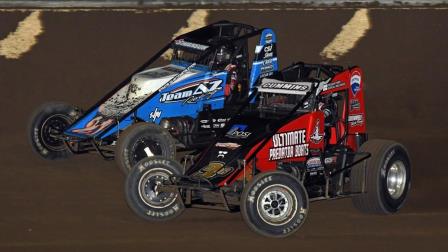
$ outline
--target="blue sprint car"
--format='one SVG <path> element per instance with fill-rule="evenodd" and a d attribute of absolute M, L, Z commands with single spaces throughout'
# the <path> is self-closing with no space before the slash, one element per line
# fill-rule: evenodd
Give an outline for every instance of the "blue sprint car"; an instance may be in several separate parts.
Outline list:
<path fill-rule="evenodd" d="M 220 21 L 177 37 L 89 109 L 85 111 L 75 106 L 62 103 L 50 102 L 39 107 L 32 116 L 29 127 L 29 136 L 33 149 L 44 159 L 62 159 L 74 154 L 96 152 L 106 159 L 115 159 L 122 170 L 127 173 L 134 164 L 145 157 L 157 155 L 173 157 L 178 149 L 190 150 L 202 148 L 207 145 L 246 99 L 260 79 L 271 75 L 279 69 L 276 50 L 276 36 L 273 30 L 268 28 L 258 29 L 249 25 L 225 21 Z M 249 51 L 249 45 L 255 47 Z"/>

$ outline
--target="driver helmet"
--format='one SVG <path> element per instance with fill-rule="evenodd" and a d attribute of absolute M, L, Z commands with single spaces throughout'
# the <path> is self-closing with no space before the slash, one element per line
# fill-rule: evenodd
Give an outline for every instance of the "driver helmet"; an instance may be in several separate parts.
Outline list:
<path fill-rule="evenodd" d="M 227 64 L 230 60 L 231 54 L 231 50 L 225 46 L 221 46 L 218 50 L 216 57 L 216 63 L 219 65 Z"/>

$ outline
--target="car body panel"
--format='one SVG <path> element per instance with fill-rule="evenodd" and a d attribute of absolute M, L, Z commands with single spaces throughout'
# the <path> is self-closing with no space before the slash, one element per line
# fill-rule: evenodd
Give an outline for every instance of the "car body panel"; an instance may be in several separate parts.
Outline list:
<path fill-rule="evenodd" d="M 163 67 L 146 70 L 134 75 L 131 83 L 123 87 L 103 103 L 87 114 L 65 132 L 68 135 L 72 135 L 83 138 L 94 137 L 99 136 L 103 138 L 115 133 L 117 130 L 121 130 L 132 124 L 132 116 L 136 116 L 139 120 L 157 123 L 165 117 L 170 117 L 182 115 L 195 117 L 202 108 L 204 104 L 211 104 L 213 109 L 218 109 L 223 107 L 224 103 L 224 97 L 223 88 L 227 76 L 227 72 L 223 71 L 218 72 L 214 71 L 202 71 L 194 69 L 189 70 L 171 84 L 161 89 L 166 84 L 172 79 L 182 73 L 186 68 L 175 64 L 171 64 Z M 105 132 L 101 131 L 97 131 L 92 134 L 86 133 L 78 133 L 77 130 L 85 128 L 88 123 L 96 116 L 105 112 L 99 112 L 100 108 L 106 108 L 111 107 L 110 111 L 117 113 L 106 115 L 118 118 L 132 110 L 135 109 L 134 113 L 120 120 L 116 125 Z M 177 72 L 172 71 L 171 73 L 165 70 L 166 68 L 176 69 Z M 166 98 L 169 96 L 173 97 L 171 101 Z M 181 93 L 181 98 L 175 95 Z"/>

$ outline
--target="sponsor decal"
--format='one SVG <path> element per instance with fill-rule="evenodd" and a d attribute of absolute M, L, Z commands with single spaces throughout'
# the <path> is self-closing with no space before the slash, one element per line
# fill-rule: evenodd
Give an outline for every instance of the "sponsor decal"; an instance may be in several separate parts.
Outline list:
<path fill-rule="evenodd" d="M 206 178 L 210 178 L 214 176 L 215 176 L 216 172 L 221 169 L 224 165 L 224 163 L 222 162 L 210 162 L 208 165 L 198 171 L 199 175 L 204 177 Z"/>
<path fill-rule="evenodd" d="M 319 144 L 322 140 L 324 136 L 324 133 L 321 134 L 319 131 L 319 125 L 320 121 L 321 120 L 317 119 L 314 127 L 313 132 L 310 137 L 311 142 L 316 143 L 314 144 Z"/>
<path fill-rule="evenodd" d="M 272 137 L 272 145 L 273 147 L 269 149 L 269 160 L 277 160 L 291 158 L 307 156 L 309 152 L 308 144 L 305 142 L 306 136 L 306 132 L 305 128 L 300 130 L 278 133 Z"/>
<path fill-rule="evenodd" d="M 359 114 L 355 115 L 349 115 L 348 120 L 348 121 L 350 124 L 350 126 L 357 126 L 362 125 L 364 120 L 363 121 L 363 116 L 362 114 Z"/>
<path fill-rule="evenodd" d="M 319 171 L 323 171 L 324 170 L 324 166 L 322 165 L 321 158 L 319 157 L 312 157 L 306 161 L 306 168 L 309 173 L 310 177 L 311 176 L 317 175 Z M 336 157 L 328 157 L 324 159 L 325 166 L 326 165 L 333 165 L 336 161 Z"/>
<path fill-rule="evenodd" d="M 258 190 L 262 188 L 263 185 L 267 183 L 272 181 L 272 176 L 267 176 L 263 178 L 262 178 L 254 185 L 250 191 L 248 196 L 247 198 L 247 202 L 251 203 L 249 204 L 254 204 L 255 202 L 255 195 L 257 194 Z"/>
<path fill-rule="evenodd" d="M 208 99 L 214 94 L 218 91 L 222 89 L 221 85 L 223 81 L 220 79 L 208 79 L 189 84 L 175 89 L 171 91 L 166 93 L 162 93 L 160 98 L 160 102 L 164 103 L 177 102 L 182 101 L 185 103 L 195 103 L 199 100 L 203 98 Z"/>
<path fill-rule="evenodd" d="M 191 49 L 201 50 L 201 51 L 205 50 L 210 47 L 209 46 L 196 43 L 185 41 L 184 39 L 174 40 L 175 45 L 184 47 L 193 48 Z"/>
<path fill-rule="evenodd" d="M 321 161 L 319 157 L 312 157 L 307 160 L 306 165 L 307 169 L 310 169 L 322 167 Z"/>
<path fill-rule="evenodd" d="M 273 48 L 273 44 L 269 44 L 271 45 L 266 45 L 264 48 L 264 55 L 263 57 L 264 59 L 273 57 L 274 55 Z"/>
<path fill-rule="evenodd" d="M 265 65 L 261 67 L 261 72 L 264 73 L 270 72 L 274 71 L 274 67 L 271 63 L 271 65 Z"/>
<path fill-rule="evenodd" d="M 292 223 L 288 224 L 282 231 L 283 234 L 287 234 L 297 229 L 297 227 L 301 225 L 301 224 L 304 220 L 307 214 L 307 209 L 302 207 L 301 207 L 299 211 L 299 216 L 295 219 L 292 220 Z"/>
<path fill-rule="evenodd" d="M 217 147 L 225 148 L 233 150 L 241 146 L 240 144 L 228 142 L 226 143 L 221 143 L 219 142 L 214 145 Z"/>
<path fill-rule="evenodd" d="M 324 84 L 323 87 L 323 91 L 325 91 L 338 88 L 342 87 L 346 84 L 343 82 L 338 80 L 338 81 L 330 83 Z"/>
<path fill-rule="evenodd" d="M 350 85 L 353 96 L 357 97 L 356 96 L 357 94 L 361 89 L 361 76 L 359 72 L 358 71 L 354 71 L 351 76 L 350 81 Z"/>
<path fill-rule="evenodd" d="M 273 58 L 276 57 L 276 44 L 274 43 L 267 43 L 264 45 L 257 45 L 255 49 L 256 59 L 255 63 L 256 62 L 258 63 L 263 59 Z"/>
<path fill-rule="evenodd" d="M 246 130 L 248 126 L 247 125 L 237 124 L 235 125 L 233 125 L 230 130 L 226 133 L 226 136 L 230 138 L 237 138 L 244 139 L 250 136 L 251 134 L 251 132 L 244 131 Z"/>
<path fill-rule="evenodd" d="M 392 149 L 387 155 L 387 156 L 381 169 L 381 174 L 384 178 L 386 175 L 387 168 L 391 159 L 395 154 L 395 149 Z"/>
<path fill-rule="evenodd" d="M 226 167 L 224 167 L 217 171 L 216 175 L 221 176 L 225 176 L 227 175 L 234 170 L 232 167 L 224 166 Z"/>
<path fill-rule="evenodd" d="M 266 59 L 262 61 L 262 65 L 266 65 L 271 64 L 273 63 L 274 59 L 270 58 L 271 59 Z"/>
<path fill-rule="evenodd" d="M 359 100 L 355 99 L 352 99 L 350 102 L 350 111 L 353 111 L 360 110 L 360 104 Z"/>
<path fill-rule="evenodd" d="M 230 118 L 213 118 L 211 121 L 214 123 L 219 123 L 217 124 L 221 123 L 225 123 L 224 124 L 228 121 L 231 119 Z"/>
<path fill-rule="evenodd" d="M 259 77 L 259 78 L 263 78 L 268 77 L 273 75 L 273 72 L 264 72 L 266 73 L 261 73 Z"/>
<path fill-rule="evenodd" d="M 215 162 L 211 162 L 206 166 L 200 169 L 197 174 L 198 175 L 208 179 L 210 179 L 216 176 L 225 176 L 234 170 L 234 168 L 228 166 L 224 167 L 225 163 L 221 162 L 219 162 L 213 161 Z"/>
<path fill-rule="evenodd" d="M 335 164 L 337 161 L 337 157 L 335 156 L 331 156 L 333 157 L 326 157 L 324 160 L 325 164 L 327 165 L 331 164 Z"/>
<path fill-rule="evenodd" d="M 214 118 L 209 120 L 207 119 L 203 119 L 199 121 L 200 123 L 199 127 L 201 128 L 208 129 L 212 128 L 215 129 L 219 129 L 224 128 L 226 123 L 229 119 L 230 118 Z"/>
<path fill-rule="evenodd" d="M 155 210 L 151 210 L 151 209 L 146 212 L 146 215 L 154 217 L 165 217 L 170 216 L 174 214 L 179 211 L 180 207 L 179 207 L 178 203 L 176 203 L 168 209 L 166 210 L 160 210 L 158 209 L 154 211 Z"/>
<path fill-rule="evenodd" d="M 231 119 L 229 118 L 216 118 L 218 119 L 213 119 L 213 122 L 224 123 L 228 121 L 229 120 Z"/>
<path fill-rule="evenodd" d="M 306 165 L 307 169 L 323 168 L 320 157 L 311 157 L 306 161 Z M 331 156 L 333 157 L 326 157 L 324 160 L 325 165 L 330 165 L 336 163 L 337 157 L 335 156 Z"/>
<path fill-rule="evenodd" d="M 270 45 L 266 45 L 264 48 L 264 52 L 267 53 L 272 52 L 273 46 L 271 43 Z"/>
<path fill-rule="evenodd" d="M 264 82 L 266 83 L 262 83 L 261 87 L 263 88 L 270 89 L 292 90 L 301 91 L 305 91 L 309 90 L 310 87 L 308 85 L 304 85 L 295 83 L 279 82 Z"/>
<path fill-rule="evenodd" d="M 258 54 L 262 51 L 263 46 L 261 45 L 256 45 L 255 49 L 255 53 Z"/>
<path fill-rule="evenodd" d="M 271 33 L 267 33 L 265 36 L 265 43 L 269 44 L 273 42 L 273 40 L 272 40 L 273 38 L 273 34 Z"/>
<path fill-rule="evenodd" d="M 228 151 L 223 151 L 222 150 L 218 151 L 217 159 L 218 158 L 224 158 L 227 153 L 228 155 Z"/>
<path fill-rule="evenodd" d="M 160 110 L 156 107 L 154 111 L 150 113 L 149 119 L 153 121 L 154 123 L 156 120 L 156 119 L 160 118 L 162 111 Z"/>

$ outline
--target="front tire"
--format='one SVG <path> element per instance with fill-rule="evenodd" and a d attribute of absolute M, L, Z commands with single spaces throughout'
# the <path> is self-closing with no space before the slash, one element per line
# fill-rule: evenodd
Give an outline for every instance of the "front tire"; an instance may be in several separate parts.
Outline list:
<path fill-rule="evenodd" d="M 298 230 L 303 224 L 306 218 L 308 211 L 309 202 L 307 193 L 303 185 L 294 177 L 287 173 L 275 171 L 275 172 L 261 173 L 254 177 L 252 181 L 245 187 L 241 199 L 241 212 L 244 220 L 253 231 L 262 235 L 276 238 L 289 236 Z"/>
<path fill-rule="evenodd" d="M 353 167 L 351 173 L 351 182 L 352 192 L 361 192 L 364 187 L 365 192 L 353 197 L 352 200 L 355 207 L 362 212 L 373 214 L 391 214 L 396 212 L 404 205 L 411 183 L 411 165 L 408 153 L 404 146 L 396 142 L 387 140 L 372 140 L 366 142 L 361 146 L 359 151 L 371 153 L 372 156 L 366 160 Z"/>
<path fill-rule="evenodd" d="M 179 193 L 158 191 L 157 189 L 171 177 L 169 176 L 182 175 L 182 166 L 174 160 L 161 157 L 150 157 L 142 160 L 135 165 L 128 175 L 125 184 L 125 197 L 130 208 L 140 217 L 146 220 L 153 221 L 161 221 L 175 218 L 183 212 L 185 208 Z"/>
<path fill-rule="evenodd" d="M 175 158 L 176 150 L 175 141 L 168 131 L 158 125 L 150 123 L 136 123 L 125 130 L 118 140 L 115 156 L 117 164 L 124 174 L 128 174 L 134 165 L 144 158 L 155 156 L 161 156 L 171 158 Z"/>
<path fill-rule="evenodd" d="M 63 133 L 82 113 L 80 109 L 74 106 L 68 104 L 56 102 L 50 102 L 52 103 L 47 103 L 37 108 L 31 117 L 28 127 L 28 137 L 33 150 L 34 151 L 43 158 L 51 160 L 64 159 L 70 156 L 71 152 L 66 147 L 62 139 Z"/>

